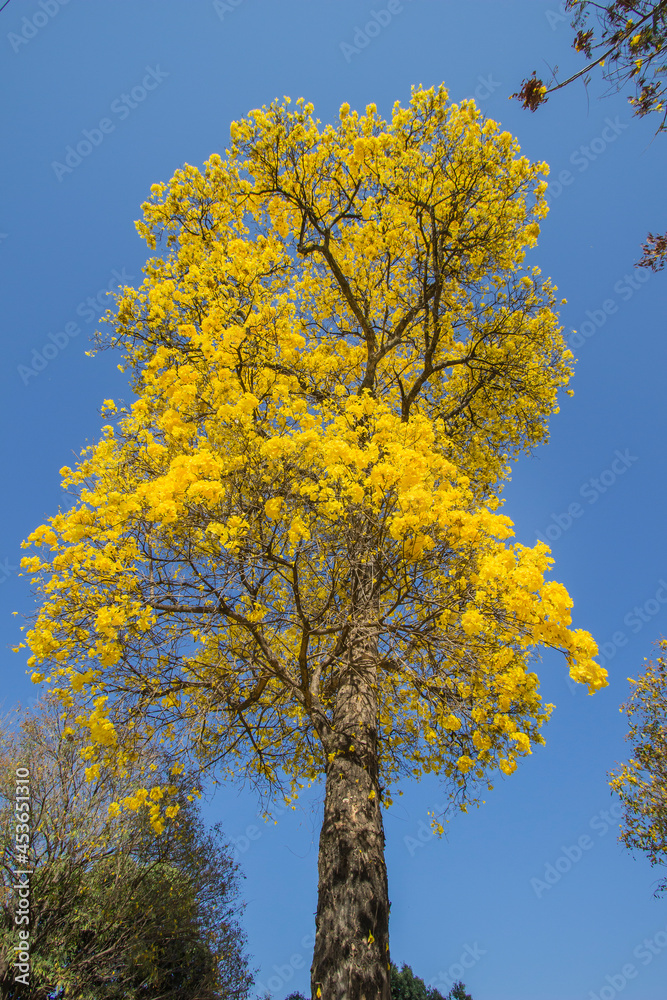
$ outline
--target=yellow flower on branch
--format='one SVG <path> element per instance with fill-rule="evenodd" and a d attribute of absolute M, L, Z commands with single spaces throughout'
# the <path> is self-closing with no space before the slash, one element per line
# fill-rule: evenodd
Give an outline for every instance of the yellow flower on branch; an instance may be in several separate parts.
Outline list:
<path fill-rule="evenodd" d="M 552 708 L 542 704 L 531 658 L 542 645 L 562 650 L 572 678 L 594 691 L 607 683 L 593 638 L 572 626 L 572 601 L 563 586 L 547 578 L 553 563 L 547 547 L 516 544 L 511 520 L 499 512 L 512 461 L 544 441 L 574 366 L 556 311 L 556 289 L 526 262 L 546 213 L 546 165 L 527 161 L 514 138 L 467 101 L 452 106 L 444 88 L 414 89 L 406 108 L 397 103 L 386 121 L 370 103 L 364 115 L 343 105 L 337 122 L 322 126 L 305 100 L 274 102 L 233 123 L 231 151 L 211 157 L 201 170 L 187 165 L 153 190 L 138 230 L 151 249 L 165 248 L 147 263 L 143 284 L 120 293 L 110 327 L 137 397 L 115 420 L 65 475 L 73 507 L 56 515 L 29 536 L 38 553 L 27 557 L 41 598 L 39 617 L 27 635 L 33 679 L 62 678 L 62 703 L 79 705 L 78 722 L 90 733 L 89 772 L 152 746 L 167 754 L 174 775 L 191 766 L 214 769 L 221 780 L 244 780 L 270 791 L 286 779 L 291 795 L 323 776 L 369 825 L 380 821 L 367 780 L 370 769 L 386 807 L 402 774 L 440 773 L 463 808 L 490 769 L 512 774 L 517 758 L 530 753 Z M 143 811 L 157 834 L 177 815 L 167 777 L 165 785 L 127 790 L 118 807 Z M 326 837 L 347 838 L 345 825 L 326 824 Z M 381 869 L 380 850 L 363 863 Z M 314 970 L 326 996 L 335 989 Z M 330 945 L 346 955 L 347 941 Z"/>

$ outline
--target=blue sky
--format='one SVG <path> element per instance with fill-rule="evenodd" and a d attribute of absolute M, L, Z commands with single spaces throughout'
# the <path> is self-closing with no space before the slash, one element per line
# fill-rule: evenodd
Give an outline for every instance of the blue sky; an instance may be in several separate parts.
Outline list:
<path fill-rule="evenodd" d="M 626 752 L 620 703 L 666 625 L 667 561 L 663 515 L 666 408 L 664 338 L 665 276 L 633 268 L 647 231 L 664 231 L 664 137 L 654 138 L 655 121 L 633 119 L 624 96 L 606 95 L 600 82 L 567 88 L 533 116 L 508 98 L 530 71 L 558 64 L 562 77 L 581 66 L 560 3 L 540 0 L 391 0 L 179 0 L 11 0 L 0 14 L 0 74 L 3 95 L 0 238 L 3 351 L 2 385 L 4 486 L 0 538 L 0 615 L 4 707 L 34 697 L 21 657 L 8 651 L 34 601 L 17 571 L 21 540 L 62 502 L 57 470 L 99 433 L 101 400 L 128 394 L 111 352 L 86 357 L 107 288 L 140 281 L 145 249 L 132 226 L 151 184 L 226 148 L 231 121 L 283 94 L 312 100 L 322 121 L 332 120 L 344 100 L 360 109 L 373 100 L 386 113 L 396 99 L 407 102 L 412 84 L 446 84 L 453 99 L 475 96 L 484 112 L 517 136 L 525 155 L 551 164 L 550 210 L 534 257 L 568 301 L 560 316 L 578 359 L 573 395 L 553 420 L 550 444 L 517 463 L 506 497 L 520 542 L 548 539 L 556 559 L 556 574 L 575 599 L 574 625 L 590 629 L 602 647 L 611 685 L 593 698 L 568 684 L 562 657 L 548 653 L 538 667 L 545 699 L 557 705 L 542 748 L 490 793 L 483 807 L 451 821 L 441 842 L 427 835 L 427 813 L 445 800 L 437 779 L 410 785 L 386 815 L 392 958 L 447 992 L 447 978 L 463 978 L 475 1000 L 608 1000 L 622 992 L 626 1000 L 662 1000 L 667 969 L 667 904 L 652 895 L 658 873 L 616 843 L 618 820 L 605 775 Z M 271 826 L 257 818 L 258 804 L 248 790 L 219 789 L 205 811 L 236 841 L 247 905 L 244 921 L 258 978 L 278 999 L 307 986 L 314 924 L 321 789 L 313 789 L 291 814 L 281 810 Z M 91 148 L 79 161 L 67 149 L 85 141 Z"/>

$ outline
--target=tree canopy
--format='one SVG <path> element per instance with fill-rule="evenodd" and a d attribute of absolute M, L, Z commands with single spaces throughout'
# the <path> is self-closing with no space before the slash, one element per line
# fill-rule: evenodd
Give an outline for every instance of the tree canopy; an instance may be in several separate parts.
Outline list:
<path fill-rule="evenodd" d="M 45 597 L 29 641 L 32 665 L 46 661 L 62 696 L 105 692 L 85 721 L 94 747 L 114 744 L 118 735 L 105 717 L 107 698 L 136 731 L 174 736 L 173 718 L 195 727 L 200 754 L 235 759 L 254 777 L 273 779 L 278 766 L 299 781 L 322 773 L 321 739 L 328 743 L 329 712 L 352 636 L 350 553 L 376 554 L 376 585 L 381 591 L 383 769 L 385 780 L 427 764 L 466 772 L 476 759 L 509 768 L 536 733 L 537 677 L 526 672 L 527 653 L 537 642 L 565 649 L 575 678 L 595 688 L 604 682 L 588 635 L 568 630 L 571 603 L 561 585 L 542 580 L 552 561 L 545 546 L 505 545 L 513 530 L 494 493 L 511 457 L 546 438 L 546 420 L 569 377 L 571 356 L 559 334 L 550 283 L 522 264 L 546 210 L 539 166 L 517 157 L 516 143 L 467 103 L 447 109 L 445 94 L 417 91 L 408 111 L 397 106 L 387 127 L 372 105 L 361 118 L 344 107 L 339 127 L 319 130 L 310 107 L 271 106 L 232 127 L 235 144 L 228 162 L 212 156 L 204 174 L 189 166 L 155 189 L 139 229 L 151 246 L 163 234 L 172 254 L 151 259 L 143 287 L 125 290 L 118 304 L 115 342 L 124 347 L 139 399 L 63 479 L 76 495 L 74 506 L 34 532 L 30 542 L 44 553 L 23 560 Z M 476 723 L 489 723 L 489 746 L 475 746 Z"/>
<path fill-rule="evenodd" d="M 621 839 L 630 850 L 644 853 L 655 867 L 667 864 L 667 655 L 667 639 L 658 643 L 659 654 L 636 680 L 630 679 L 633 693 L 623 708 L 629 720 L 629 731 L 626 738 L 631 744 L 631 758 L 611 775 L 611 786 L 619 794 L 623 808 Z M 664 892 L 667 888 L 667 878 L 663 878 L 657 891 Z"/>
<path fill-rule="evenodd" d="M 454 984 L 445 998 L 435 987 L 427 987 L 423 980 L 415 975 L 409 965 L 403 964 L 400 970 L 392 964 L 390 972 L 391 1000 L 473 1000 L 465 989 L 465 985 L 460 981 Z"/>
<path fill-rule="evenodd" d="M 64 705 L 78 705 L 92 760 L 138 759 L 143 747 L 159 740 L 173 758 L 290 795 L 324 775 L 328 783 L 320 858 L 320 900 L 337 929 L 319 913 L 313 989 L 340 993 L 344 963 L 363 960 L 375 977 L 350 996 L 387 996 L 388 906 L 380 808 L 401 778 L 436 771 L 463 805 L 494 770 L 509 775 L 536 743 L 551 706 L 542 706 L 531 658 L 540 645 L 563 650 L 573 678 L 594 691 L 606 683 L 591 636 L 571 626 L 571 601 L 563 585 L 544 579 L 553 562 L 545 545 L 511 544 L 512 522 L 498 510 L 509 461 L 543 441 L 573 367 L 554 308 L 556 290 L 527 259 L 546 211 L 544 165 L 529 163 L 510 134 L 482 116 L 471 100 L 451 106 L 443 88 L 414 91 L 408 108 L 395 104 L 388 122 L 370 104 L 362 116 L 344 104 L 337 124 L 322 127 L 304 100 L 276 102 L 231 125 L 232 146 L 225 158 L 213 154 L 202 171 L 188 164 L 167 183 L 155 184 L 137 228 L 153 251 L 141 287 L 121 290 L 107 341 L 121 350 L 137 399 L 126 409 L 105 401 L 114 421 L 74 468 L 61 470 L 73 504 L 33 532 L 24 564 L 40 593 L 41 610 L 27 638 L 34 681 L 48 679 Z M 154 829 L 162 829 L 170 797 L 162 786 L 144 786 L 118 798 L 118 809 L 150 808 Z M 365 863 L 344 861 L 368 835 Z"/>

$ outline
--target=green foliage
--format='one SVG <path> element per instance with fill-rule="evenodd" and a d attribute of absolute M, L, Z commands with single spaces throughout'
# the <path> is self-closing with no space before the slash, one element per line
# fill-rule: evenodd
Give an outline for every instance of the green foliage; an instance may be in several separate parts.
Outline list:
<path fill-rule="evenodd" d="M 445 998 L 435 987 L 427 987 L 422 979 L 415 976 L 410 966 L 404 964 L 400 971 L 392 963 L 390 971 L 391 1000 L 473 1000 L 465 991 L 465 985 L 461 982 L 456 982 Z"/>
<path fill-rule="evenodd" d="M 415 976 L 410 966 L 404 964 L 400 971 L 392 963 L 390 971 L 391 1000 L 473 1000 L 465 990 L 463 982 L 456 982 L 445 998 L 435 987 L 427 987 L 422 979 Z M 294 992 L 285 1000 L 308 1000 L 300 992 Z"/>
<path fill-rule="evenodd" d="M 472 997 L 465 991 L 465 985 L 462 981 L 458 981 L 453 986 L 449 994 L 449 1000 L 472 1000 Z"/>
<path fill-rule="evenodd" d="M 96 779 L 86 781 L 79 746 L 53 706 L 46 706 L 41 714 L 22 715 L 14 732 L 8 725 L 0 733 L 0 844 L 4 857 L 0 872 L 0 995 L 7 1000 L 159 1000 L 246 1000 L 251 978 L 243 951 L 244 939 L 236 921 L 238 872 L 218 827 L 206 832 L 183 779 L 178 787 L 179 813 L 156 838 L 145 816 L 109 816 L 108 806 L 117 791 L 112 776 L 101 770 Z M 30 769 L 31 830 L 30 857 L 31 878 L 30 987 L 15 982 L 11 954 L 17 940 L 12 870 L 15 866 L 13 802 L 17 765 Z M 160 762 L 144 760 L 144 766 L 160 771 Z"/>

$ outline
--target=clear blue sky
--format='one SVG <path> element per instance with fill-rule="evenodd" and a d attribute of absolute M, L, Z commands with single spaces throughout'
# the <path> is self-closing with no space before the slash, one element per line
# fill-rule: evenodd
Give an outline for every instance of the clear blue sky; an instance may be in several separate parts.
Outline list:
<path fill-rule="evenodd" d="M 557 573 L 575 599 L 575 625 L 591 630 L 605 651 L 611 686 L 593 697 L 569 687 L 561 657 L 548 654 L 538 667 L 546 700 L 557 704 L 545 745 L 490 794 L 484 807 L 452 821 L 442 842 L 425 835 L 427 812 L 443 800 L 437 779 L 410 786 L 386 817 L 393 959 L 446 991 L 443 977 L 465 957 L 463 977 L 475 1000 L 607 1000 L 621 992 L 626 1000 L 663 1000 L 667 970 L 667 902 L 651 898 L 657 874 L 619 846 L 606 773 L 624 754 L 625 721 L 617 709 L 665 625 L 667 566 L 664 520 L 666 274 L 650 275 L 632 268 L 647 230 L 664 231 L 664 166 L 667 137 L 653 138 L 654 120 L 633 120 L 624 96 L 601 97 L 602 85 L 570 87 L 534 116 L 507 99 L 530 71 L 558 63 L 563 75 L 580 65 L 557 0 L 392 1 L 389 19 L 386 0 L 187 0 L 12 0 L 0 14 L 0 68 L 3 99 L 0 242 L 3 343 L 3 509 L 0 524 L 0 619 L 5 707 L 33 696 L 21 657 L 10 653 L 20 619 L 33 606 L 27 583 L 17 575 L 21 540 L 62 502 L 57 470 L 99 432 L 101 399 L 128 395 L 111 353 L 85 357 L 107 286 L 139 280 L 146 252 L 132 225 L 152 183 L 168 179 L 183 162 L 198 164 L 227 145 L 229 123 L 282 94 L 312 100 L 322 121 L 333 119 L 344 100 L 361 109 L 371 100 L 387 113 L 395 99 L 407 102 L 411 84 L 447 85 L 454 100 L 476 95 L 484 112 L 517 136 L 526 155 L 549 162 L 554 182 L 563 170 L 569 183 L 552 186 L 551 209 L 534 258 L 568 301 L 561 314 L 579 358 L 573 396 L 553 421 L 551 443 L 517 465 L 506 498 L 520 541 L 531 544 L 539 533 L 552 543 Z M 205 809 L 238 843 L 248 904 L 244 920 L 259 978 L 281 1000 L 293 989 L 307 990 L 314 922 L 320 789 L 305 798 L 295 813 L 263 826 L 251 793 L 222 789 Z M 375 10 L 383 24 L 357 53 L 349 49 Z M 79 164 L 66 150 L 85 140 L 91 147 Z"/>

